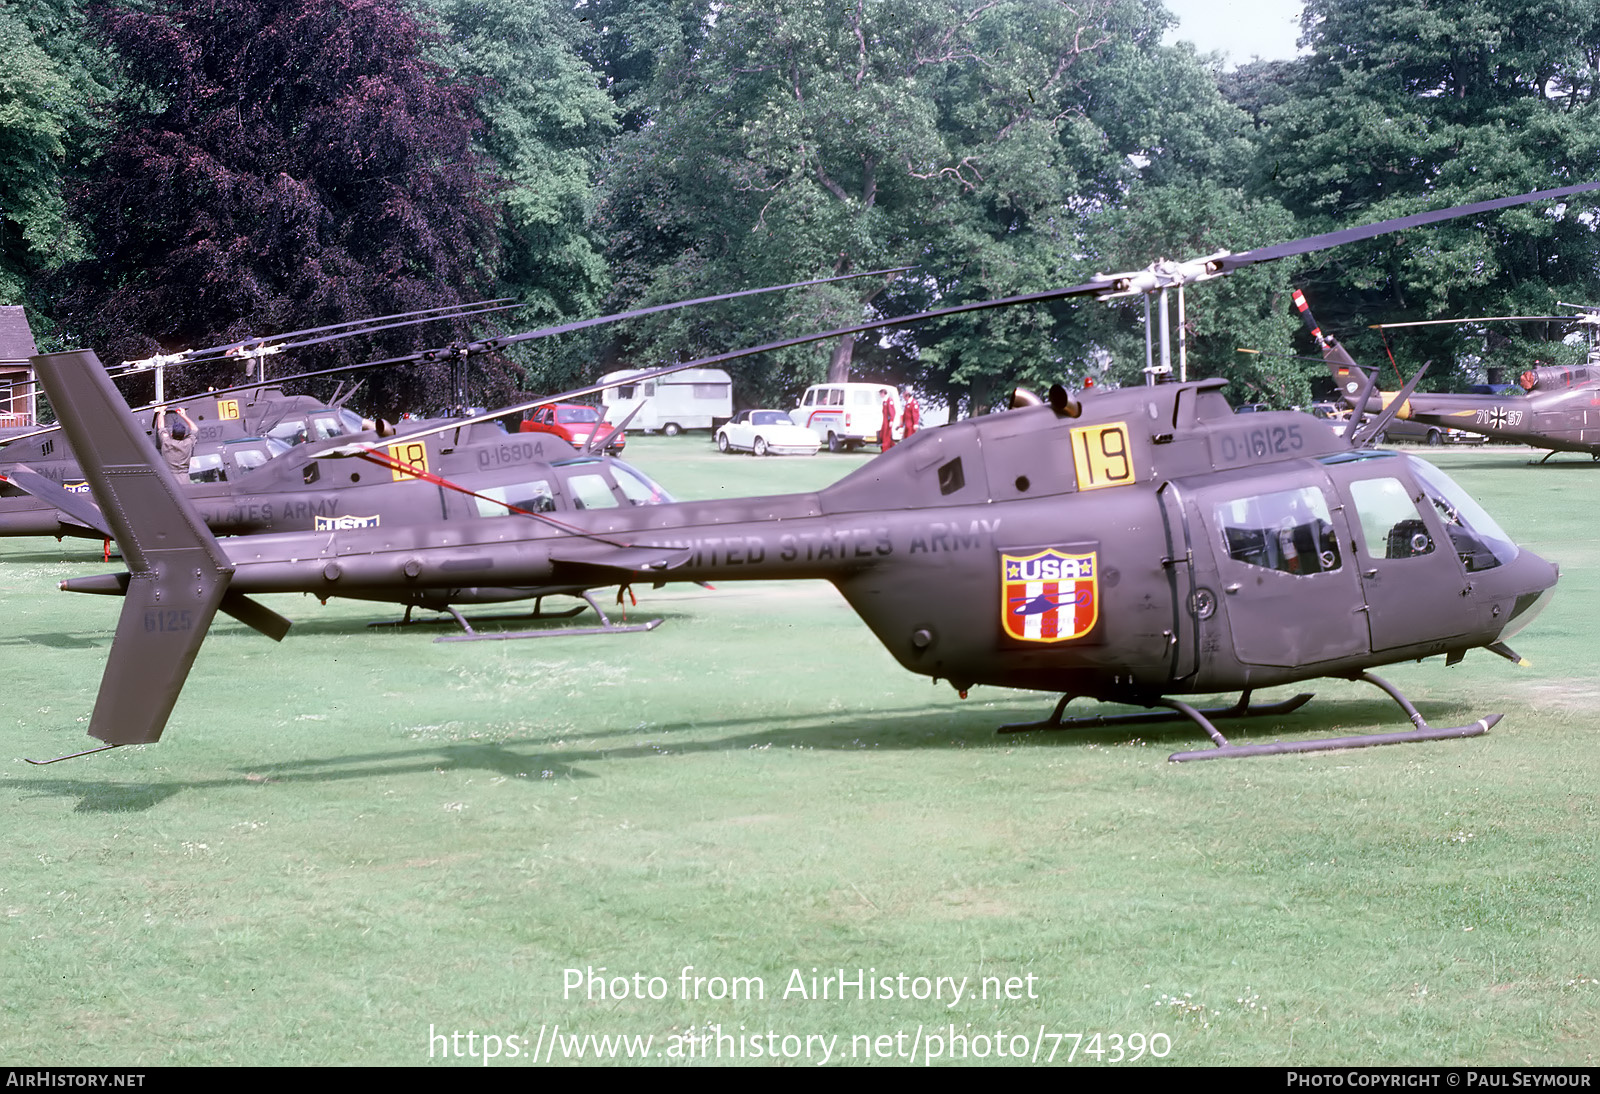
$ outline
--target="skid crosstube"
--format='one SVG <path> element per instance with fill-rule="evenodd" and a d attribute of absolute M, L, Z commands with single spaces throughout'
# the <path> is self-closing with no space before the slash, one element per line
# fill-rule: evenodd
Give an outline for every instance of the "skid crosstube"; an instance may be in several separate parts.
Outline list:
<path fill-rule="evenodd" d="M 1174 753 L 1168 759 L 1176 763 L 1200 760 L 1342 750 L 1400 743 L 1412 743 L 1479 736 L 1485 733 L 1501 720 L 1502 714 L 1492 714 L 1467 725 L 1452 727 L 1432 727 L 1397 688 L 1371 672 L 1362 672 L 1349 679 L 1365 681 L 1383 690 L 1405 713 L 1414 726 L 1411 730 L 1384 733 L 1243 745 L 1234 745 L 1212 724 L 1212 719 L 1288 714 L 1312 699 L 1311 693 L 1303 693 L 1282 702 L 1251 707 L 1251 692 L 1246 690 L 1232 707 L 1201 710 L 1170 696 L 1152 700 L 1150 706 L 1168 707 L 1168 712 L 1087 717 L 1063 720 L 1062 713 L 1075 695 L 1064 695 L 1048 718 L 1038 722 L 1003 725 L 998 732 L 1011 733 L 1038 730 L 1082 729 L 1186 719 L 1202 729 L 1217 747 Z"/>

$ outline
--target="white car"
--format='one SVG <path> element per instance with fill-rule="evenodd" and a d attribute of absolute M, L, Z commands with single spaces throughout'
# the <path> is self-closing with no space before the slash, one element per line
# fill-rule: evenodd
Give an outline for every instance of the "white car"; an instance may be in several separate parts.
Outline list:
<path fill-rule="evenodd" d="M 749 451 L 758 457 L 772 454 L 789 455 L 815 455 L 822 441 L 811 429 L 794 424 L 787 413 L 777 410 L 757 409 L 740 411 L 716 432 L 716 445 L 720 452 Z"/>

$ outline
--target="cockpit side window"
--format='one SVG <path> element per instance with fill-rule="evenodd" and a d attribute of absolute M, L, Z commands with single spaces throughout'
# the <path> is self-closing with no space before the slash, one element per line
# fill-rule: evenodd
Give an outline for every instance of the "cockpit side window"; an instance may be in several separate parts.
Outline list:
<path fill-rule="evenodd" d="M 309 436 L 306 424 L 303 420 L 293 420 L 280 423 L 269 431 L 268 436 L 290 446 L 306 442 Z"/>
<path fill-rule="evenodd" d="M 532 513 L 554 512 L 557 506 L 548 480 L 537 480 L 529 482 L 481 489 L 478 493 L 483 496 L 474 499 L 480 517 L 494 517 L 505 516 L 511 513 L 509 506 Z"/>
<path fill-rule="evenodd" d="M 252 470 L 268 462 L 271 454 L 265 442 L 255 444 L 231 446 L 228 451 L 235 469 L 241 473 Z"/>
<path fill-rule="evenodd" d="M 1359 523 L 1368 554 L 1375 559 L 1402 559 L 1433 553 L 1434 544 L 1428 529 L 1407 488 L 1400 480 L 1392 478 L 1356 480 L 1350 484 L 1351 497 L 1359 517 Z"/>
<path fill-rule="evenodd" d="M 189 465 L 189 481 L 199 483 L 227 482 L 227 472 L 222 455 L 216 452 L 198 454 L 191 457 Z"/>
<path fill-rule="evenodd" d="M 610 464 L 618 486 L 632 505 L 651 505 L 674 501 L 673 497 L 652 480 L 636 469 L 619 461 L 615 461 Z"/>
<path fill-rule="evenodd" d="M 1216 506 L 1216 522 L 1222 533 L 1228 556 L 1245 564 L 1299 576 L 1339 570 L 1342 560 L 1329 508 L 1320 489 L 1307 487 L 1246 497 L 1223 502 Z"/>

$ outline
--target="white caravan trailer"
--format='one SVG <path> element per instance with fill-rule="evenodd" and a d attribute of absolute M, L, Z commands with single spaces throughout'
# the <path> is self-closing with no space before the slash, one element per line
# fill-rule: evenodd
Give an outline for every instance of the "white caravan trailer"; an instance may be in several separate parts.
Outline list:
<path fill-rule="evenodd" d="M 636 384 L 625 383 L 602 392 L 605 422 L 615 425 L 642 403 L 642 407 L 627 428 L 673 436 L 686 429 L 710 429 L 733 415 L 731 377 L 721 369 L 689 369 Z M 624 370 L 605 374 L 600 382 L 610 383 L 639 375 L 646 370 Z"/>

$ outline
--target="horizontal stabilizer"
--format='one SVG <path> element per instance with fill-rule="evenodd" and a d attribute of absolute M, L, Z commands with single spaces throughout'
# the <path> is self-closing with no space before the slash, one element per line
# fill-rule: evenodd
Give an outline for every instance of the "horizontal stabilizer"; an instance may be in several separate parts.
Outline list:
<path fill-rule="evenodd" d="M 112 532 L 101 511 L 91 497 L 70 491 L 54 481 L 22 465 L 7 469 L 5 478 L 19 488 L 35 498 L 59 510 L 74 521 L 107 537 L 112 538 Z"/>
<path fill-rule="evenodd" d="M 225 594 L 220 604 L 220 611 L 276 641 L 282 641 L 292 625 L 291 621 L 242 593 L 231 590 Z"/>
<path fill-rule="evenodd" d="M 289 620 L 242 593 L 230 590 L 224 596 L 218 608 L 226 614 L 276 641 L 282 641 L 293 623 Z M 127 596 L 132 580 L 132 574 L 121 573 L 65 579 L 59 586 L 64 591 L 106 595 Z"/>
<path fill-rule="evenodd" d="M 555 567 L 557 576 L 593 575 L 608 576 L 613 580 L 626 576 L 658 573 L 678 568 L 686 564 L 692 556 L 692 551 L 686 548 L 614 545 L 590 540 L 567 539 L 551 549 L 551 562 Z"/>

